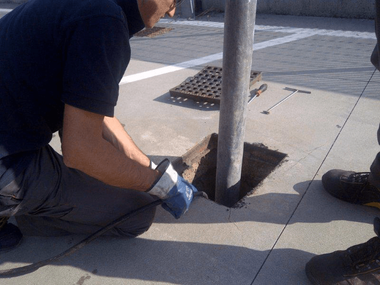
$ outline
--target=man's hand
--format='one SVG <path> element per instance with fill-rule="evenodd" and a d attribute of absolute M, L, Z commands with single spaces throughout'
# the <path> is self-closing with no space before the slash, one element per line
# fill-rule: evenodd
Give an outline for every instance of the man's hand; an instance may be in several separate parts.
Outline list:
<path fill-rule="evenodd" d="M 166 159 L 158 165 L 157 169 L 162 175 L 154 185 L 147 192 L 152 195 L 156 196 L 163 200 L 162 207 L 173 215 L 176 219 L 180 218 L 183 214 L 187 212 L 197 190 L 194 186 L 185 180 L 180 176 L 177 173 L 173 168 L 169 160 Z"/>
<path fill-rule="evenodd" d="M 139 151 L 121 125 L 115 118 L 106 118 L 101 115 L 85 111 L 66 104 L 65 107 L 62 146 L 64 163 L 69 167 L 77 169 L 107 184 L 118 187 L 145 191 L 152 185 L 159 175 L 159 172 L 149 168 L 149 159 L 140 151 Z"/>

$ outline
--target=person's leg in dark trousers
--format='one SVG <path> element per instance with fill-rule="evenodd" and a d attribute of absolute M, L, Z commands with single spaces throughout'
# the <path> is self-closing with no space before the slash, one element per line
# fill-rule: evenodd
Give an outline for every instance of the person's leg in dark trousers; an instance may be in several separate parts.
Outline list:
<path fill-rule="evenodd" d="M 33 161 L 25 171 L 19 181 L 18 185 L 24 194 L 15 214 L 17 222 L 22 232 L 27 235 L 54 236 L 73 233 L 78 234 L 91 234 L 123 215 L 152 202 L 154 198 L 146 193 L 133 190 L 114 187 L 105 184 L 79 171 L 66 167 L 62 160 L 62 156 L 55 152 L 51 147 L 47 146 L 38 152 Z M 146 231 L 151 225 L 154 219 L 155 209 L 153 208 L 128 220 L 124 223 L 109 231 L 107 235 L 130 237 L 134 237 Z"/>
<path fill-rule="evenodd" d="M 380 189 L 380 151 L 375 158 L 370 168 L 369 182 L 377 188 Z M 379 145 L 380 145 L 380 124 L 377 133 L 377 137 Z"/>

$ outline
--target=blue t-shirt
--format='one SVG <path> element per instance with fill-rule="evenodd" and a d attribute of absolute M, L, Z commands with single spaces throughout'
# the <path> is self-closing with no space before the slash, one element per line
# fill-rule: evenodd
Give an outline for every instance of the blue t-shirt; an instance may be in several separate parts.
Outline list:
<path fill-rule="evenodd" d="M 50 143 L 53 133 L 62 128 L 64 103 L 89 111 L 107 116 L 113 116 L 118 97 L 119 83 L 130 60 L 129 38 L 144 27 L 138 9 L 136 0 L 30 0 L 26 3 L 19 6 L 0 20 L 0 179 L 2 174 L 1 159 L 14 154 L 36 150 Z"/>

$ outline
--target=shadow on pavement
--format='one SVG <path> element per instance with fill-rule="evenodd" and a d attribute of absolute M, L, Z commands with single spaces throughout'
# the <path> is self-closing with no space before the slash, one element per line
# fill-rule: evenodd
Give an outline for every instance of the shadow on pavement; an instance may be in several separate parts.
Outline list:
<path fill-rule="evenodd" d="M 91 275 L 125 279 L 130 280 L 143 280 L 155 282 L 163 282 L 173 284 L 251 284 L 269 252 L 249 249 L 244 247 L 219 244 L 209 244 L 190 242 L 147 240 L 143 238 L 125 240 L 114 238 L 100 238 L 74 254 L 54 264 L 54 266 L 68 266 L 78 268 L 89 273 L 80 278 L 91 279 Z M 36 262 L 56 254 L 68 247 L 67 243 L 72 243 L 72 237 L 64 238 L 28 238 L 18 249 L 0 256 L 0 264 L 8 263 L 6 267 L 12 267 L 12 263 L 29 263 Z M 304 264 L 314 255 L 304 251 L 289 249 L 276 249 L 272 253 L 290 256 L 299 262 L 299 278 L 304 278 L 306 284 L 306 277 L 303 272 Z M 47 278 L 46 274 L 53 274 L 56 269 L 43 267 L 28 276 L 34 280 L 41 274 Z M 277 270 L 285 270 L 287 265 L 285 263 L 283 268 L 277 268 Z M 49 280 L 54 280 L 54 276 L 50 276 Z"/>

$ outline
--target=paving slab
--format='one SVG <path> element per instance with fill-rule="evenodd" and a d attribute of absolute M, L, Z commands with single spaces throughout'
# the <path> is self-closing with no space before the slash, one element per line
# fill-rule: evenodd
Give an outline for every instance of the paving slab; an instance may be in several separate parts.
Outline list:
<path fill-rule="evenodd" d="M 304 273 L 304 265 L 313 255 L 340 249 L 364 241 L 373 236 L 371 221 L 379 211 L 338 201 L 323 191 L 320 180 L 323 173 L 331 168 L 346 167 L 366 171 L 378 150 L 377 137 L 380 79 L 368 59 L 375 43 L 373 21 L 286 16 L 258 15 L 252 69 L 263 71 L 263 80 L 254 87 L 266 82 L 269 89 L 248 106 L 245 142 L 261 144 L 287 154 L 285 160 L 236 208 L 228 208 L 202 198 L 196 198 L 189 212 L 177 221 L 159 206 L 152 228 L 137 239 L 100 238 L 71 256 L 28 275 L 0 281 L 1 284 L 246 284 L 309 284 Z M 162 21 L 159 25 L 175 29 L 156 38 L 133 38 L 132 43 L 132 61 L 120 86 L 120 94 L 116 114 L 138 146 L 156 162 L 166 157 L 173 159 L 182 155 L 206 136 L 218 131 L 219 105 L 180 98 L 171 98 L 169 90 L 195 74 L 206 65 L 222 66 L 223 36 L 223 24 L 220 16 L 196 21 Z M 19 249 L 0 255 L 0 269 L 10 268 L 35 262 L 57 254 L 81 240 L 83 236 L 69 236 L 57 238 L 26 237 Z M 297 94 L 276 108 L 268 115 L 261 113 L 290 93 L 285 87 L 309 90 L 311 94 Z M 59 151 L 61 145 L 56 135 L 51 144 Z"/>
<path fill-rule="evenodd" d="M 295 184 L 294 189 L 307 185 L 307 192 L 293 216 L 290 220 L 284 232 L 279 239 L 254 284 L 278 284 L 285 277 L 289 284 L 306 284 L 305 276 L 303 272 L 306 262 L 310 259 L 310 255 L 321 254 L 339 250 L 343 250 L 353 245 L 365 242 L 374 235 L 372 223 L 374 218 L 379 214 L 379 210 L 347 203 L 334 198 L 324 191 L 321 181 L 321 176 L 327 171 L 334 168 L 358 171 L 369 171 L 369 167 L 378 151 L 379 147 L 377 143 L 376 134 L 378 126 L 376 111 L 380 106 L 377 93 L 380 85 L 376 82 L 371 81 L 363 93 L 349 118 L 340 131 L 334 144 L 313 181 L 303 181 Z M 284 274 L 274 275 L 273 270 L 276 266 Z M 288 248 L 294 249 L 291 253 L 284 250 Z M 288 262 L 290 258 L 293 262 Z"/>

